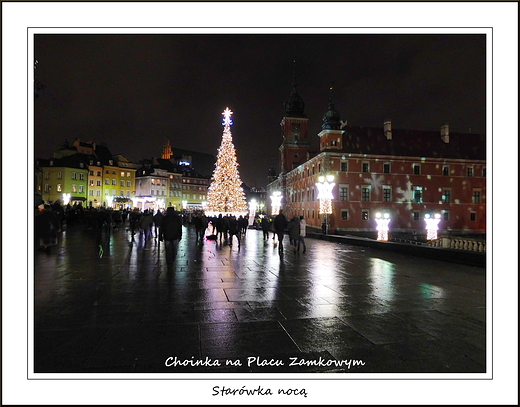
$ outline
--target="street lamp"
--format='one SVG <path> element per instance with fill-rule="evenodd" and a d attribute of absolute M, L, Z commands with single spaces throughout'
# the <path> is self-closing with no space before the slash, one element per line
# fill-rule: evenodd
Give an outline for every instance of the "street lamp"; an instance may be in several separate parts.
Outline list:
<path fill-rule="evenodd" d="M 71 195 L 70 193 L 63 193 L 63 202 L 65 206 L 68 205 L 70 201 Z"/>
<path fill-rule="evenodd" d="M 115 196 L 108 196 L 106 197 L 107 201 L 107 206 L 111 208 L 112 208 L 114 197 Z"/>
<path fill-rule="evenodd" d="M 438 224 L 439 224 L 441 217 L 441 215 L 437 213 L 433 216 L 429 214 L 425 215 L 426 228 L 427 232 L 427 240 L 433 240 L 437 239 Z"/>
<path fill-rule="evenodd" d="M 272 206 L 271 215 L 274 215 L 272 216 L 278 215 L 281 205 L 282 195 L 280 191 L 274 191 L 270 198 L 272 202 Z"/>
<path fill-rule="evenodd" d="M 384 213 L 382 216 L 381 213 L 377 213 L 376 216 L 377 229 L 378 233 L 377 240 L 386 241 L 388 241 L 389 237 L 388 233 L 389 229 L 389 223 L 391 219 L 388 213 Z"/>
<path fill-rule="evenodd" d="M 253 198 L 249 203 L 249 225 L 254 225 L 254 221 L 258 205 L 256 199 Z"/>
<path fill-rule="evenodd" d="M 322 225 L 322 230 L 325 235 L 328 231 L 328 217 L 332 212 L 332 201 L 333 197 L 332 190 L 335 185 L 334 181 L 334 175 L 330 174 L 326 176 L 319 176 L 316 185 L 318 188 L 318 199 L 320 203 L 319 210 L 319 214 L 324 214 L 324 221 Z"/>

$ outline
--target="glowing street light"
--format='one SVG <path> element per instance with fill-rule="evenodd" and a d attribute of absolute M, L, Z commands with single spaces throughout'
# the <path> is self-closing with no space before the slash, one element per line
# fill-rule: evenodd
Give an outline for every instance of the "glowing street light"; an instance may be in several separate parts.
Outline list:
<path fill-rule="evenodd" d="M 433 240 L 437 239 L 438 224 L 439 224 L 441 217 L 441 215 L 437 213 L 433 217 L 429 214 L 425 215 L 426 228 L 427 232 L 427 240 Z"/>
<path fill-rule="evenodd" d="M 70 193 L 63 193 L 63 201 L 64 205 L 68 205 L 70 201 L 71 195 Z"/>
<path fill-rule="evenodd" d="M 276 214 L 277 216 L 281 207 L 282 195 L 280 191 L 274 191 L 270 198 L 272 202 L 272 206 L 271 215 L 275 216 Z"/>
<path fill-rule="evenodd" d="M 391 220 L 389 215 L 390 214 L 386 213 L 382 216 L 381 213 L 377 213 L 376 216 L 377 229 L 378 233 L 377 240 L 386 241 L 388 241 L 389 237 L 388 233 L 389 229 L 389 224 Z"/>
<path fill-rule="evenodd" d="M 257 207 L 258 209 L 258 204 L 256 200 L 256 199 L 253 198 L 249 203 L 249 225 L 253 225 L 256 213 Z"/>
<path fill-rule="evenodd" d="M 326 234 L 328 230 L 328 215 L 332 213 L 332 202 L 333 196 L 332 191 L 335 185 L 334 181 L 334 176 L 330 174 L 326 176 L 319 176 L 316 185 L 318 188 L 318 194 L 317 198 L 319 201 L 319 214 L 324 214 L 324 221 L 322 225 L 322 231 Z"/>
<path fill-rule="evenodd" d="M 108 196 L 106 197 L 107 201 L 107 205 L 108 207 L 112 207 L 114 198 L 114 196 Z"/>

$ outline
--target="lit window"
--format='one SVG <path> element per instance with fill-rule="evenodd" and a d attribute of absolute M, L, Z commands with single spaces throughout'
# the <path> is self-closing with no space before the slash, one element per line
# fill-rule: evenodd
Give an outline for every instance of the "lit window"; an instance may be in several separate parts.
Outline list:
<path fill-rule="evenodd" d="M 422 203 L 423 201 L 422 191 L 422 187 L 421 186 L 417 186 L 415 187 L 414 188 L 414 202 L 417 203 Z"/>
<path fill-rule="evenodd" d="M 361 215 L 362 213 L 362 220 L 364 221 L 368 221 L 369 219 L 369 211 L 367 210 L 362 210 Z"/>
<path fill-rule="evenodd" d="M 442 202 L 445 203 L 451 203 L 451 190 L 449 189 L 444 189 L 442 195 Z"/>
<path fill-rule="evenodd" d="M 57 191 L 60 192 L 62 191 L 62 185 L 61 184 L 57 184 Z"/>

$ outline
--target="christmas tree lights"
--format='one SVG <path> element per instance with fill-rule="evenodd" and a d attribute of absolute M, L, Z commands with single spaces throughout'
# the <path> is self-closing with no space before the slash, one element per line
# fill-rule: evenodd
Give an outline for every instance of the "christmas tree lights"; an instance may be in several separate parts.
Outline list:
<path fill-rule="evenodd" d="M 224 119 L 222 124 L 224 127 L 221 145 L 218 150 L 217 159 L 212 177 L 211 184 L 208 189 L 208 201 L 206 214 L 210 216 L 214 216 L 230 214 L 237 216 L 246 216 L 248 212 L 247 204 L 238 170 L 238 164 L 234 145 L 233 145 L 230 127 L 233 123 L 231 119 L 232 112 L 228 107 L 223 113 Z"/>

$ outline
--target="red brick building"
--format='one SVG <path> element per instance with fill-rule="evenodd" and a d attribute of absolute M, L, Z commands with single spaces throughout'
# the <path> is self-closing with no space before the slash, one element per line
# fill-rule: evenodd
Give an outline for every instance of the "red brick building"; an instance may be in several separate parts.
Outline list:
<path fill-rule="evenodd" d="M 485 234 L 486 228 L 486 136 L 470 133 L 450 133 L 448 124 L 441 126 L 439 131 L 429 131 L 393 129 L 391 121 L 387 120 L 378 128 L 367 128 L 346 126 L 335 109 L 331 93 L 329 108 L 323 118 L 322 131 L 317 135 L 320 139 L 320 151 L 313 154 L 309 150 L 309 140 L 307 132 L 307 119 L 303 113 L 304 104 L 299 97 L 294 86 L 292 94 L 286 104 L 286 115 L 281 121 L 283 142 L 280 148 L 280 175 L 267 188 L 269 197 L 275 189 L 281 191 L 284 197 L 282 206 L 288 217 L 303 215 L 310 227 L 321 228 L 325 216 L 319 214 L 319 204 L 316 184 L 320 175 L 333 175 L 335 185 L 333 189 L 332 211 L 327 220 L 330 233 L 356 233 L 371 236 L 376 233 L 375 213 L 388 213 L 390 217 L 390 234 L 426 235 L 424 215 L 441 214 L 440 233 L 465 234 Z"/>

